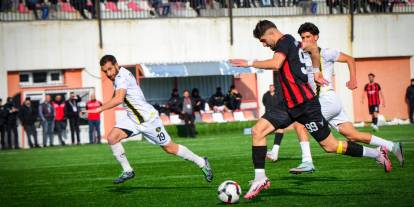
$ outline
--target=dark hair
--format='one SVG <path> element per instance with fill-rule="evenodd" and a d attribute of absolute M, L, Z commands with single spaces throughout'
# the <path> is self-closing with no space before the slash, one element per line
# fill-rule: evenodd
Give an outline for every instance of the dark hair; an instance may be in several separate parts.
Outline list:
<path fill-rule="evenodd" d="M 318 27 L 314 24 L 309 22 L 306 22 L 300 26 L 298 30 L 298 34 L 301 35 L 303 33 L 308 32 L 312 34 L 313 35 L 319 35 L 319 31 Z"/>
<path fill-rule="evenodd" d="M 411 81 L 412 83 L 414 80 L 414 78 L 412 78 Z M 1 99 L 0 98 L 0 100 L 1 100 Z"/>
<path fill-rule="evenodd" d="M 107 62 L 111 62 L 112 64 L 116 64 L 117 62 L 116 58 L 112 55 L 107 55 L 103 56 L 100 60 L 100 65 L 101 67 L 105 65 Z"/>
<path fill-rule="evenodd" d="M 253 30 L 253 34 L 255 38 L 260 39 L 268 29 L 273 28 L 277 29 L 276 25 L 272 22 L 268 20 L 260 20 L 256 25 L 255 29 Z"/>
<path fill-rule="evenodd" d="M 374 77 L 376 76 L 372 73 L 369 73 L 368 76 L 370 76 Z"/>

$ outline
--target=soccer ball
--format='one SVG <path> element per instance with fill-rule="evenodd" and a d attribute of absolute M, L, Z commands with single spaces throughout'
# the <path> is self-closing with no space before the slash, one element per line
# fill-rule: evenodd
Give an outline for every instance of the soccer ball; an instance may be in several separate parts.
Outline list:
<path fill-rule="evenodd" d="M 230 204 L 230 203 L 234 203 L 238 202 L 241 194 L 241 189 L 237 182 L 231 180 L 227 180 L 220 184 L 220 185 L 218 188 L 218 197 L 222 202 Z"/>

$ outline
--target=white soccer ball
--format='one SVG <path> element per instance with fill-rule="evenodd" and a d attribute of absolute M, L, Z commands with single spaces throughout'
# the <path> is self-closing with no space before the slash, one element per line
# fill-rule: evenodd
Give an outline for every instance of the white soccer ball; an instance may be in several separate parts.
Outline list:
<path fill-rule="evenodd" d="M 238 202 L 241 194 L 242 193 L 241 188 L 237 182 L 231 180 L 227 180 L 220 184 L 220 185 L 218 188 L 218 197 L 222 202 L 230 204 L 230 203 L 234 203 Z"/>

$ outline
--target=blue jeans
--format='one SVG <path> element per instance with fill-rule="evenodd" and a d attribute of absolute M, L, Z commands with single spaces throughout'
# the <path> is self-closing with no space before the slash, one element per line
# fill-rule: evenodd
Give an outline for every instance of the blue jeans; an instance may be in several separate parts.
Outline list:
<path fill-rule="evenodd" d="M 49 145 L 53 145 L 54 139 L 54 120 L 44 120 L 46 121 L 42 121 L 43 135 L 43 146 L 46 147 L 47 145 L 48 139 L 49 141 Z"/>
<path fill-rule="evenodd" d="M 100 126 L 100 121 L 88 121 L 89 129 L 89 143 L 91 144 L 96 143 L 100 144 L 101 143 Z M 94 140 L 94 131 L 96 131 L 96 140 Z"/>

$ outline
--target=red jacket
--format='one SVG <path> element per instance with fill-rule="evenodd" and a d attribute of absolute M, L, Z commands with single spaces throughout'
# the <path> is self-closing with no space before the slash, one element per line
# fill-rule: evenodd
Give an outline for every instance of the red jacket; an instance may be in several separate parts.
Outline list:
<path fill-rule="evenodd" d="M 102 104 L 100 101 L 95 100 L 93 101 L 88 101 L 86 105 L 86 109 L 88 110 L 92 110 L 97 108 L 103 105 Z M 88 113 L 88 120 L 91 121 L 99 121 L 100 119 L 100 113 Z"/>
<path fill-rule="evenodd" d="M 65 116 L 64 110 L 65 108 L 65 102 L 63 102 L 59 104 L 56 102 L 52 102 L 52 106 L 54 107 L 55 111 L 55 119 L 56 121 L 60 121 L 64 120 Z"/>

